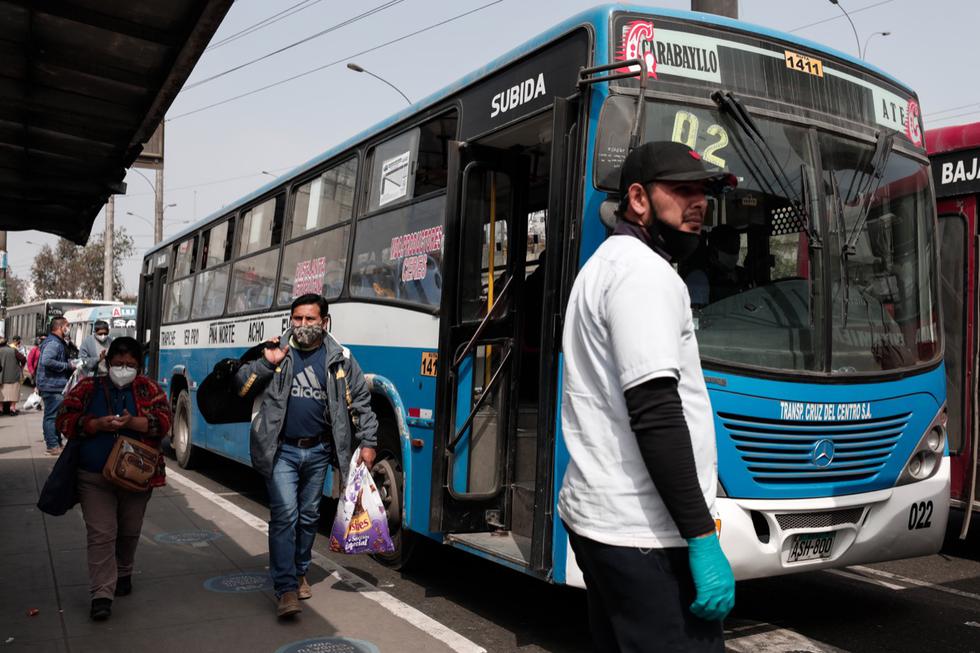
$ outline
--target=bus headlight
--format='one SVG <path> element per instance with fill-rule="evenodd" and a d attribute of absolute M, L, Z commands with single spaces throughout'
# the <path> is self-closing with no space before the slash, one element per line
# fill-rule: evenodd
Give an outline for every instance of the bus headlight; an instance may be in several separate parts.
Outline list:
<path fill-rule="evenodd" d="M 938 470 L 945 451 L 946 441 L 946 430 L 944 424 L 946 416 L 946 408 L 944 404 L 916 446 L 896 484 L 898 486 L 925 480 L 933 476 Z"/>

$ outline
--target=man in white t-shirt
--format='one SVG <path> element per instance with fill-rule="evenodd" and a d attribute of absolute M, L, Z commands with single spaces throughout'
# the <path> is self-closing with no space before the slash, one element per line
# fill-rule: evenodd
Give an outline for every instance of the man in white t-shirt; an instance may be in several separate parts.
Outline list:
<path fill-rule="evenodd" d="M 735 187 L 737 179 L 725 170 L 707 168 L 696 151 L 676 142 L 651 142 L 630 151 L 622 168 L 617 228 L 581 269 L 570 295 L 563 337 L 565 363 L 561 428 L 571 457 L 559 496 L 558 508 L 588 590 L 591 628 L 596 651 L 724 651 L 722 621 L 734 605 L 734 579 L 715 532 L 714 509 L 717 480 L 717 460 L 712 411 L 701 369 L 687 288 L 672 266 L 696 250 L 707 206 L 706 193 L 719 193 Z"/>

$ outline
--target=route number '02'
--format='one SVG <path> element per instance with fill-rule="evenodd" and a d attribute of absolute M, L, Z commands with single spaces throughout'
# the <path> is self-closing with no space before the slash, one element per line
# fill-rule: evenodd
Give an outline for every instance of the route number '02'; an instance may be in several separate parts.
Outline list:
<path fill-rule="evenodd" d="M 699 151 L 703 159 L 710 164 L 720 167 L 724 167 L 726 162 L 724 158 L 715 154 L 729 145 L 729 135 L 723 127 L 717 124 L 712 124 L 705 129 L 707 135 L 714 138 L 713 142 L 704 147 L 703 151 L 698 149 L 697 145 L 699 133 L 699 118 L 693 113 L 684 110 L 676 112 L 671 140 L 677 142 L 685 144 L 692 149 Z"/>
<path fill-rule="evenodd" d="M 933 501 L 912 503 L 910 510 L 908 525 L 908 530 L 914 530 L 930 528 L 932 526 L 931 519 L 933 512 Z"/>

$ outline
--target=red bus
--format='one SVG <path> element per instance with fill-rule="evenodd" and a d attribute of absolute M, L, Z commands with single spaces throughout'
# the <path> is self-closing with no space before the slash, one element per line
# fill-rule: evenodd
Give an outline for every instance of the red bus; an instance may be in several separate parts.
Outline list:
<path fill-rule="evenodd" d="M 980 519 L 980 480 L 978 476 L 978 400 L 977 382 L 980 377 L 977 337 L 978 248 L 980 239 L 980 122 L 970 124 L 944 127 L 926 131 L 926 143 L 931 162 L 937 201 L 940 241 L 941 295 L 945 331 L 949 445 L 951 457 L 951 506 L 966 509 L 961 536 L 965 537 L 972 517 Z"/>

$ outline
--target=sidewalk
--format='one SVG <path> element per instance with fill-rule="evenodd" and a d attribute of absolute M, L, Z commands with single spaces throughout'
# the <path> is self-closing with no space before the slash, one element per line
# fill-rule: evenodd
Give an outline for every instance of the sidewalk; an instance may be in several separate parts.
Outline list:
<path fill-rule="evenodd" d="M 293 622 L 278 622 L 274 615 L 275 600 L 267 570 L 267 542 L 261 519 L 234 513 L 227 503 L 174 474 L 167 487 L 156 490 L 150 501 L 137 554 L 133 595 L 114 600 L 112 617 L 104 623 L 90 622 L 84 525 L 79 507 L 61 517 L 44 516 L 35 506 L 39 492 L 53 464 L 42 444 L 40 412 L 0 418 L 0 652 L 171 652 L 192 653 L 212 651 L 341 653 L 478 651 L 482 649 L 387 594 L 347 574 L 319 556 L 309 573 L 315 597 L 303 603 L 304 612 Z"/>

